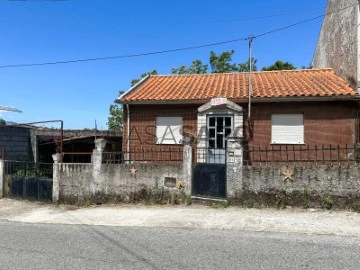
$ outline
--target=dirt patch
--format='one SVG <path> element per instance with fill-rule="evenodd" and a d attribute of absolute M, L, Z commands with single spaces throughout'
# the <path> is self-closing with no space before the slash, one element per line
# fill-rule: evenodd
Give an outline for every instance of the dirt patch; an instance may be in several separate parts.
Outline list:
<path fill-rule="evenodd" d="M 237 207 L 217 208 L 195 205 L 188 206 L 180 205 L 154 205 L 150 206 L 129 204 L 92 206 L 86 207 L 79 207 L 60 205 L 50 205 L 6 199 L 0 199 L 0 220 L 33 223 L 62 224 L 79 224 L 113 226 L 136 226 L 159 227 L 194 228 L 231 230 L 279 232 L 292 233 L 347 235 L 360 237 L 360 214 L 352 212 L 315 209 L 288 208 L 279 210 L 273 208 L 253 209 Z"/>

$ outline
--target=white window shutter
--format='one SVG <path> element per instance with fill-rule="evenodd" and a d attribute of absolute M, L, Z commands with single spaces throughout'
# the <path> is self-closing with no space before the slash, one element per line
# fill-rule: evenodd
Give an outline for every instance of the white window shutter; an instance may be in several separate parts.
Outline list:
<path fill-rule="evenodd" d="M 304 144 L 304 131 L 303 114 L 273 114 L 272 116 L 271 139 L 271 143 L 276 144 Z"/>
<path fill-rule="evenodd" d="M 183 121 L 182 117 L 157 117 L 156 120 L 156 130 L 157 144 L 181 144 L 182 142 L 183 137 L 181 133 L 181 129 L 183 125 Z"/>

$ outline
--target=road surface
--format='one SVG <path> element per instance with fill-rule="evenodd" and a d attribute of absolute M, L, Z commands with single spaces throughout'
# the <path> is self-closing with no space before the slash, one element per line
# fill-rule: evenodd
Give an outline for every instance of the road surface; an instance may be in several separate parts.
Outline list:
<path fill-rule="evenodd" d="M 228 230 L 193 228 L 137 227 L 47 224 L 24 223 L 4 221 L 0 221 L 0 269 L 16 270 L 27 269 L 109 269 L 271 269 L 360 269 L 360 237 L 348 236 L 324 235 L 312 235 L 293 233 L 251 232 Z"/>

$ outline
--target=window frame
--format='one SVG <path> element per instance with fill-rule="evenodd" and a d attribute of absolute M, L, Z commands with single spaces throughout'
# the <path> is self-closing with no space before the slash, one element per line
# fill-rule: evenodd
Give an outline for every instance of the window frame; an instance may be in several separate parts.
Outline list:
<path fill-rule="evenodd" d="M 284 144 L 293 145 L 298 145 L 305 144 L 305 138 L 304 117 L 304 113 L 291 113 L 285 114 L 271 114 L 271 144 L 278 145 Z M 291 124 L 294 122 L 295 120 L 295 124 Z M 281 125 L 281 120 L 283 122 Z M 286 131 L 288 133 L 286 136 Z M 298 119 L 295 118 L 298 117 Z"/>
<path fill-rule="evenodd" d="M 179 116 L 157 116 L 155 120 L 156 134 L 156 140 L 155 144 L 158 145 L 179 145 L 183 144 L 183 134 L 179 132 L 182 130 L 183 124 L 183 117 Z M 160 124 L 164 123 L 173 121 L 171 120 L 175 120 L 175 124 L 167 124 L 166 127 L 159 130 L 159 127 L 163 127 L 165 125 L 159 125 L 159 121 L 164 121 Z M 166 135 L 169 135 L 173 137 L 170 137 L 170 138 Z"/>

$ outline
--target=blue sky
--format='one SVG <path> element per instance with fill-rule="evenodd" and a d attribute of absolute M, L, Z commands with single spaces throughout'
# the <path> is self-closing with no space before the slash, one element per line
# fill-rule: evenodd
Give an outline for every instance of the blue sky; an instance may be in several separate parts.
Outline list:
<path fill-rule="evenodd" d="M 137 54 L 194 46 L 198 46 L 242 38 L 263 33 L 321 15 L 325 12 L 326 0 L 263 0 L 241 1 L 237 0 L 219 1 L 210 0 L 154 1 L 134 0 L 130 1 L 108 0 L 66 0 L 60 1 L 32 0 L 17 1 L 0 0 L 0 66 L 23 64 L 29 64 Z M 170 74 L 171 68 L 189 64 L 196 58 L 208 63 L 210 51 L 218 53 L 228 50 L 235 50 L 233 62 L 245 62 L 248 57 L 248 41 L 240 41 L 232 43 L 192 50 L 187 50 L 163 54 L 110 60 L 27 67 L 8 68 L 0 67 L 0 105 L 19 108 L 22 113 L 0 111 L 0 118 L 21 123 L 51 120 L 64 120 L 64 128 L 71 129 L 94 128 L 96 119 L 98 129 L 107 129 L 108 107 L 117 97 L 118 90 L 129 90 L 131 79 L 139 77 L 142 73 L 155 69 L 161 74 Z M 277 60 L 289 61 L 299 68 L 310 65 L 321 26 L 322 18 L 258 38 L 253 41 L 253 55 L 258 61 L 258 68 L 272 64 Z M 58 127 L 56 123 L 49 126 Z"/>

